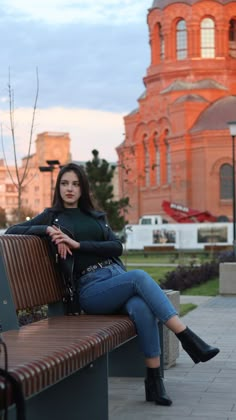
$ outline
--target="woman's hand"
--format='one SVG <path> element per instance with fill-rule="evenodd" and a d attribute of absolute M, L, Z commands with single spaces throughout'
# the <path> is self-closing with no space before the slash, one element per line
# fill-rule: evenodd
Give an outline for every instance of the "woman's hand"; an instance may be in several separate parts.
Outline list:
<path fill-rule="evenodd" d="M 57 246 L 58 253 L 62 259 L 66 259 L 67 255 L 67 254 L 72 255 L 72 252 L 70 248 L 67 244 L 63 243 L 58 243 Z M 52 239 L 55 238 L 58 233 L 58 230 L 60 230 L 56 227 L 48 226 L 46 232 L 51 238 L 51 239 L 54 243 L 56 241 Z"/>
<path fill-rule="evenodd" d="M 53 242 L 58 246 L 62 244 L 66 246 L 71 250 L 79 249 L 80 247 L 80 243 L 71 238 L 60 230 L 60 229 L 53 225 L 52 227 L 48 227 L 47 232 L 51 238 L 52 242 Z"/>
<path fill-rule="evenodd" d="M 67 255 L 67 254 L 72 255 L 72 252 L 68 246 L 69 245 L 63 244 L 65 243 L 61 243 L 57 245 L 58 253 L 62 259 L 66 259 Z"/>

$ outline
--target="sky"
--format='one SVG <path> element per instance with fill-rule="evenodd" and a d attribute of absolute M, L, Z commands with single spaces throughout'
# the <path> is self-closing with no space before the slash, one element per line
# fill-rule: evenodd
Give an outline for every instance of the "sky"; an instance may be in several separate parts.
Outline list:
<path fill-rule="evenodd" d="M 150 62 L 150 49 L 148 37 L 147 12 L 152 4 L 151 0 L 0 0 L 0 46 L 1 56 L 0 79 L 0 120 L 4 149 L 9 161 L 12 157 L 12 144 L 9 120 L 9 97 L 8 90 L 9 80 L 14 97 L 14 123 L 18 157 L 24 156 L 28 147 L 32 114 L 36 89 L 36 69 L 39 77 L 39 92 L 33 138 L 44 131 L 61 132 L 69 132 L 71 139 L 72 160 L 90 160 L 92 156 L 91 151 L 97 148 L 101 157 L 113 162 L 117 160 L 116 147 L 124 140 L 124 126 L 123 117 L 139 106 L 137 100 L 145 90 L 143 80 Z M 2 157 L 2 146 L 0 147 L 0 157 Z"/>

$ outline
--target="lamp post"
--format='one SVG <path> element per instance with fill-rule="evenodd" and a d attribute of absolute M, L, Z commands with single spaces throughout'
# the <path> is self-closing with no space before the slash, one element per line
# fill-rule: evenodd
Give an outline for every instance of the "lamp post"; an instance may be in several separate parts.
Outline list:
<path fill-rule="evenodd" d="M 46 164 L 47 162 L 48 166 L 40 166 L 39 168 L 40 172 L 50 172 L 51 174 L 50 191 L 51 191 L 50 196 L 51 194 L 51 204 L 52 206 L 53 198 L 53 192 L 54 187 L 53 182 L 53 172 L 55 168 L 55 166 L 59 166 L 60 165 L 60 161 L 55 159 L 56 160 L 46 160 Z"/>
<path fill-rule="evenodd" d="M 233 246 L 234 258 L 236 261 L 236 206 L 235 187 L 235 146 L 236 126 L 236 121 L 230 121 L 232 122 L 228 122 L 228 124 L 230 132 L 232 139 L 232 180 L 233 196 L 232 194 L 233 202 Z"/>

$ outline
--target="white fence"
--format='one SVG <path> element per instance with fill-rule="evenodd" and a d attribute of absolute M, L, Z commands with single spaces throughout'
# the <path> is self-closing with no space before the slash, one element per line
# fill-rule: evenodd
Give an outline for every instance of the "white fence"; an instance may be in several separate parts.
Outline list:
<path fill-rule="evenodd" d="M 206 245 L 232 245 L 233 241 L 233 223 L 192 223 L 190 224 L 172 224 L 150 225 L 130 225 L 126 226 L 126 232 L 127 236 L 126 245 L 126 250 L 141 250 L 147 246 L 157 247 L 158 248 L 168 246 L 173 246 L 177 249 L 204 249 Z"/>

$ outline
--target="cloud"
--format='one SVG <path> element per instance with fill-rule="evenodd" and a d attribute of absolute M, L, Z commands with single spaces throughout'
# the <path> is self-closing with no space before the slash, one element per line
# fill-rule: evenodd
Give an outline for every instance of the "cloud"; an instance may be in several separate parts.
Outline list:
<path fill-rule="evenodd" d="M 133 25 L 131 29 L 129 25 L 114 28 L 110 25 L 66 25 L 59 28 L 49 27 L 44 24 L 33 24 L 29 22 L 25 24 L 21 22 L 12 26 L 2 25 L 0 44 L 2 62 L 7 67 L 1 67 L 0 76 L 0 97 L 6 96 L 6 87 L 8 80 L 8 66 L 10 66 L 12 85 L 15 91 L 15 101 L 20 106 L 27 107 L 32 105 L 36 85 L 35 68 L 38 66 L 40 86 L 39 99 L 41 107 L 63 106 L 68 107 L 99 109 L 122 113 L 126 109 L 132 109 L 136 107 L 136 100 L 144 90 L 142 79 L 149 60 L 148 36 L 146 25 Z M 14 41 L 17 36 L 17 43 Z"/>
<path fill-rule="evenodd" d="M 77 22 L 103 23 L 112 21 L 113 24 L 118 24 L 138 22 L 142 20 L 148 8 L 151 7 L 151 0 L 111 0 L 96 0 L 98 1 L 90 0 L 34 0 L 30 2 L 29 0 L 2 0 L 1 3 L 2 7 L 7 10 L 8 14 L 20 18 L 39 20 L 53 24 L 57 24 Z"/>
<path fill-rule="evenodd" d="M 105 159 L 116 160 L 115 147 L 123 141 L 123 116 L 137 107 L 137 99 L 144 90 L 142 79 L 150 62 L 150 49 L 148 45 L 148 28 L 146 24 L 147 8 L 151 6 L 152 0 L 35 0 L 0 0 L 1 26 L 0 46 L 1 54 L 0 85 L 0 124 L 4 113 L 8 113 L 8 71 L 10 66 L 11 76 L 11 83 L 14 93 L 16 116 L 20 116 L 17 133 L 19 152 L 20 156 L 24 155 L 26 150 L 25 143 L 29 129 L 29 116 L 34 102 L 36 87 L 36 66 L 39 73 L 39 93 L 37 122 L 35 134 L 45 131 L 65 131 L 71 134 L 73 159 L 89 160 L 92 148 L 97 148 Z M 8 152 L 12 140 L 4 123 L 4 137 Z"/>
<path fill-rule="evenodd" d="M 33 138 L 32 154 L 34 151 L 34 142 L 38 134 L 46 131 L 69 132 L 71 140 L 71 151 L 73 160 L 91 160 L 91 150 L 96 149 L 100 152 L 100 157 L 110 161 L 117 161 L 117 155 L 115 149 L 123 140 L 123 134 L 124 130 L 123 121 L 123 115 L 119 113 L 107 112 L 87 109 L 51 108 L 47 109 L 37 109 Z M 15 113 L 15 130 L 18 158 L 23 157 L 27 153 L 32 114 L 32 109 L 28 108 L 19 108 Z M 3 136 L 6 153 L 9 162 L 12 162 L 12 142 L 10 134 L 9 113 L 6 111 L 1 113 L 1 119 L 3 130 Z M 0 156 L 2 158 L 2 150 Z"/>

